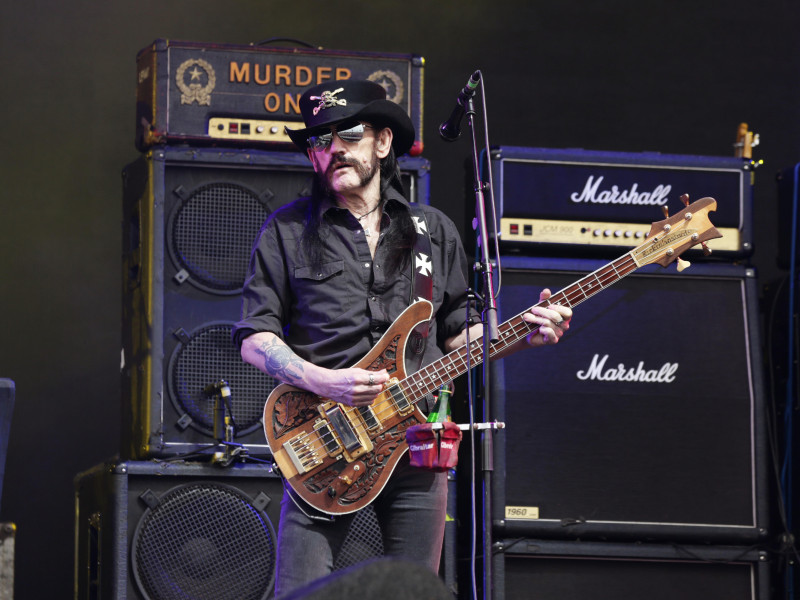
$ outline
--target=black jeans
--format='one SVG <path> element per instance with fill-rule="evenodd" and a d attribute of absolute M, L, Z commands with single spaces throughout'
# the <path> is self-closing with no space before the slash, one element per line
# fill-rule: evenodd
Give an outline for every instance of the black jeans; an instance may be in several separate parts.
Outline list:
<path fill-rule="evenodd" d="M 445 524 L 447 497 L 447 478 L 445 472 L 435 473 L 410 466 L 407 455 L 402 458 L 387 484 L 373 504 L 383 537 L 384 555 L 423 563 L 435 572 L 438 570 Z M 354 515 L 337 516 L 333 519 L 320 520 L 309 517 L 298 506 L 288 491 L 283 498 L 278 537 L 276 585 L 275 596 L 288 593 L 332 572 L 336 557 L 349 530 Z M 314 511 L 303 504 L 303 509 L 309 513 Z"/>

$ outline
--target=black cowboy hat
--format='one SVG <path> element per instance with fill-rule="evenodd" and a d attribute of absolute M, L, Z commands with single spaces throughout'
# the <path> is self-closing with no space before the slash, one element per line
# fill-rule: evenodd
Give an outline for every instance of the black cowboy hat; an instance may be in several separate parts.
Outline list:
<path fill-rule="evenodd" d="M 299 105 L 306 128 L 294 130 L 285 127 L 286 133 L 299 148 L 305 151 L 308 147 L 308 137 L 339 123 L 350 120 L 367 122 L 377 127 L 389 127 L 393 133 L 393 146 L 398 156 L 408 152 L 414 142 L 415 130 L 410 118 L 403 108 L 391 100 L 386 99 L 386 91 L 381 85 L 367 80 L 339 80 L 323 83 L 306 90 L 300 98 Z"/>

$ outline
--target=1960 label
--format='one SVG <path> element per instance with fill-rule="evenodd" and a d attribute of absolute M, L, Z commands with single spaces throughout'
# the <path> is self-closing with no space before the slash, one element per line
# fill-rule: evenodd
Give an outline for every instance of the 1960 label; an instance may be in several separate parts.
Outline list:
<path fill-rule="evenodd" d="M 514 506 L 505 506 L 505 519 L 539 519 L 539 507 Z"/>

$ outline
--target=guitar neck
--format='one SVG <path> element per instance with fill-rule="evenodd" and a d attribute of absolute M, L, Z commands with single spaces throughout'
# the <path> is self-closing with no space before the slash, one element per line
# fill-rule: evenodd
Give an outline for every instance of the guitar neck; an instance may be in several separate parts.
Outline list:
<path fill-rule="evenodd" d="M 469 369 L 480 365 L 484 359 L 484 341 L 482 335 L 464 346 L 449 353 L 440 359 L 426 366 L 406 378 L 401 384 L 409 401 L 416 403 L 443 384 L 465 373 Z M 576 306 L 635 271 L 639 266 L 633 256 L 633 252 L 629 252 L 621 257 L 593 272 L 534 306 L 546 307 L 552 304 L 564 305 L 571 308 Z M 539 326 L 524 320 L 523 316 L 530 308 L 498 326 L 498 340 L 490 344 L 490 358 L 504 351 L 522 339 L 538 330 Z"/>

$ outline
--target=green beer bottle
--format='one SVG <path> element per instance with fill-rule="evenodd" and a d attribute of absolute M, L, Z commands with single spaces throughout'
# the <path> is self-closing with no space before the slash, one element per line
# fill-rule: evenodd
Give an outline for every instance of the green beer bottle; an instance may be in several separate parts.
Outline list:
<path fill-rule="evenodd" d="M 452 393 L 449 384 L 445 384 L 440 387 L 438 391 L 436 403 L 433 409 L 428 416 L 427 421 L 429 423 L 439 423 L 449 421 L 451 421 L 451 417 L 450 398 Z"/>

